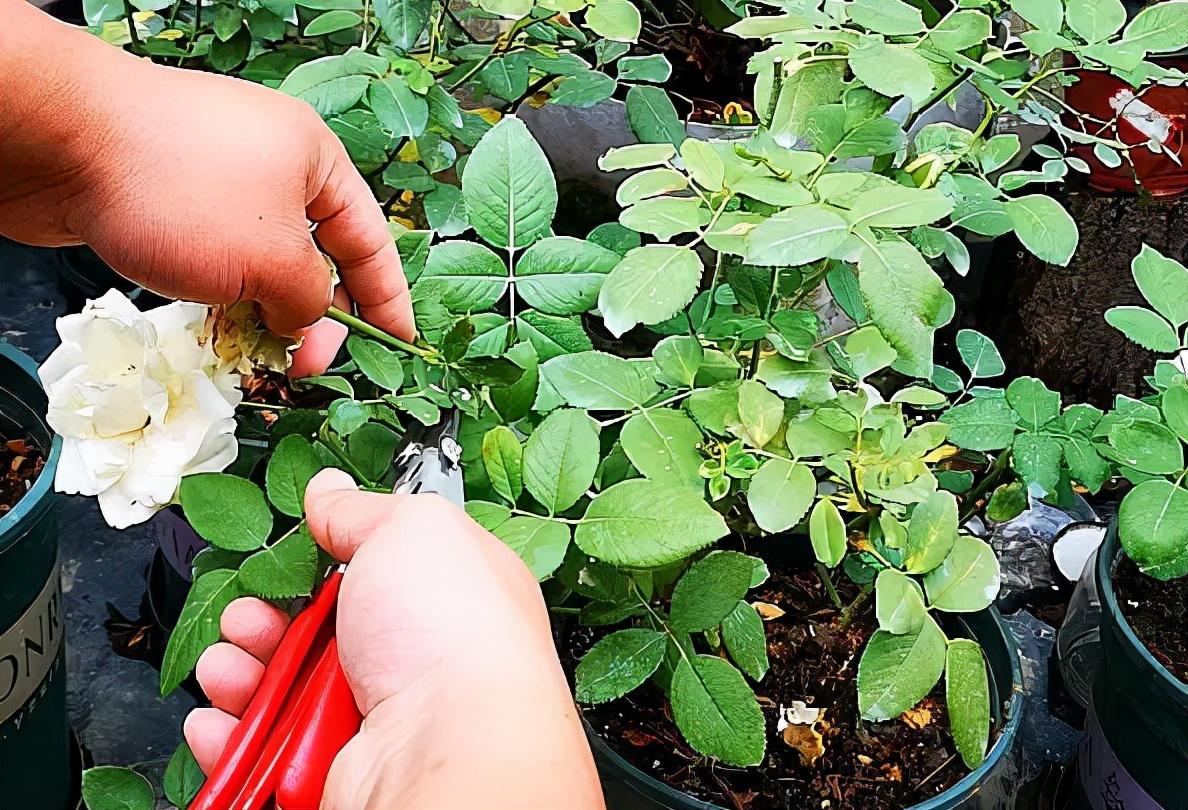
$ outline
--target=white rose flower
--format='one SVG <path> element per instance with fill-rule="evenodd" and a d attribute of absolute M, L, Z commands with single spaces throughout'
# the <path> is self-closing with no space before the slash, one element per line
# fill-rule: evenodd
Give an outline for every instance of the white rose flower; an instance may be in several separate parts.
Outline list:
<path fill-rule="evenodd" d="M 208 307 L 179 301 L 142 314 L 125 295 L 113 290 L 86 305 L 81 313 L 58 318 L 57 327 L 62 343 L 39 369 L 49 399 L 48 422 L 65 441 L 55 480 L 58 492 L 97 496 L 104 519 L 116 529 L 140 523 L 174 501 L 183 475 L 224 470 L 237 457 L 234 411 L 243 394 L 236 388 L 239 378 L 232 365 L 220 362 L 203 333 Z"/>

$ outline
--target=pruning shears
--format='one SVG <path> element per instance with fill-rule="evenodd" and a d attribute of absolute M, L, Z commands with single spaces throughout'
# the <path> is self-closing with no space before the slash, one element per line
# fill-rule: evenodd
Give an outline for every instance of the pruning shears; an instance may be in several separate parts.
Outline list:
<path fill-rule="evenodd" d="M 336 604 L 345 564 L 334 567 L 311 599 L 290 624 L 266 668 L 261 681 L 216 764 L 188 810 L 263 810 L 271 800 L 276 810 L 316 810 L 320 805 L 326 777 L 335 756 L 360 729 L 362 718 L 340 663 L 335 633 Z M 393 492 L 400 494 L 436 493 L 462 506 L 461 448 L 457 440 L 460 414 L 450 409 L 436 425 L 409 429 L 392 463 L 397 475 Z"/>

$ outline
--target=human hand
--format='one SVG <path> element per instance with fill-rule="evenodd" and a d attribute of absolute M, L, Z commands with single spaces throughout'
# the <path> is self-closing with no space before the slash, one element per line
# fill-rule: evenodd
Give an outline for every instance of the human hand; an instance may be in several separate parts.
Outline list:
<path fill-rule="evenodd" d="M 15 19 L 12 51 L 31 58 L 9 65 L 0 57 L 9 86 L 0 93 L 0 233 L 25 243 L 46 246 L 86 243 L 121 274 L 166 296 L 208 303 L 256 300 L 271 330 L 291 335 L 319 320 L 331 302 L 331 275 L 318 246 L 336 262 L 345 288 L 335 301 L 342 307 L 356 304 L 361 317 L 401 338 L 412 338 L 413 319 L 406 282 L 384 217 L 364 179 L 357 173 L 340 141 L 307 103 L 247 81 L 155 65 L 124 53 L 83 32 L 60 26 L 20 0 L 0 0 L 0 8 Z M 318 372 L 330 362 L 346 331 L 340 325 L 322 322 L 297 361 L 294 376 Z M 38 66 L 35 54 L 51 52 L 57 61 Z"/>
<path fill-rule="evenodd" d="M 305 501 L 309 529 L 321 546 L 340 560 L 350 560 L 339 594 L 337 633 L 342 666 L 365 719 L 360 733 L 339 753 L 329 774 L 322 806 L 326 810 L 496 808 L 602 808 L 601 793 L 587 743 L 551 640 L 547 613 L 534 577 L 512 551 L 451 504 L 435 496 L 393 496 L 358 491 L 346 473 L 326 469 L 310 482 Z M 210 647 L 198 661 L 197 676 L 214 707 L 192 711 L 185 724 L 186 737 L 202 769 L 209 772 L 244 710 L 287 624 L 287 615 L 259 600 L 246 598 L 233 602 L 222 615 L 221 628 L 226 641 Z"/>

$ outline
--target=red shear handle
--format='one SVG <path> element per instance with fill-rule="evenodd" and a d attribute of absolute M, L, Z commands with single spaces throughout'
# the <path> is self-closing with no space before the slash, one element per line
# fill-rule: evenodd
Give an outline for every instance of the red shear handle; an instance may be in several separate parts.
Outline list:
<path fill-rule="evenodd" d="M 291 739 L 279 764 L 283 770 L 275 795 L 277 810 L 319 810 L 328 772 L 335 757 L 348 741 L 358 733 L 363 719 L 339 661 L 336 640 L 332 639 L 326 654 L 334 657 L 332 672 L 322 681 L 315 685 L 316 692 L 305 695 L 303 711 L 296 735 Z"/>
<path fill-rule="evenodd" d="M 304 684 L 318 661 L 319 641 L 333 633 L 334 610 L 342 574 L 336 573 L 328 577 L 314 599 L 291 623 L 266 668 L 264 675 L 240 721 L 235 728 L 214 769 L 188 810 L 230 810 L 232 801 L 243 792 L 250 774 L 258 761 L 292 691 Z"/>

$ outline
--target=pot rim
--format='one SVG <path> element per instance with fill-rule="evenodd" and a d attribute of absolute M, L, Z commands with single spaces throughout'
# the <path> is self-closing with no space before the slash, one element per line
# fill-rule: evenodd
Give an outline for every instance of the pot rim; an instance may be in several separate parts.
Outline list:
<path fill-rule="evenodd" d="M 943 792 L 927 800 L 909 806 L 904 810 L 934 810 L 951 801 L 963 799 L 978 790 L 982 781 L 1004 756 L 1013 743 L 1022 721 L 1024 699 L 1021 688 L 1023 673 L 1017 644 L 1011 630 L 1006 624 L 996 607 L 992 606 L 984 612 L 990 616 L 995 628 L 1004 636 L 1009 656 L 1012 686 L 1011 695 L 1005 710 L 1006 721 L 981 765 Z M 607 758 L 618 768 L 625 771 L 655 794 L 680 799 L 688 810 L 727 810 L 719 805 L 709 803 L 678 790 L 634 766 L 611 747 L 583 716 L 582 722 L 592 749 L 597 756 Z"/>
<path fill-rule="evenodd" d="M 1188 685 L 1175 676 L 1154 657 L 1144 643 L 1139 639 L 1120 608 L 1116 591 L 1113 584 L 1113 572 L 1125 553 L 1118 536 L 1117 526 L 1118 522 L 1115 517 L 1098 552 L 1095 567 L 1097 586 L 1103 606 L 1113 619 L 1121 637 L 1125 640 L 1128 654 L 1136 661 L 1144 665 L 1157 675 L 1164 685 L 1188 699 Z"/>
<path fill-rule="evenodd" d="M 45 504 L 52 487 L 62 450 L 62 439 L 46 426 L 53 438 L 42 470 L 34 484 L 9 512 L 0 519 L 0 554 L 4 551 L 12 540 L 18 537 L 28 516 L 38 514 Z M 8 361 L 40 386 L 37 364 L 24 352 L 6 341 L 0 341 L 0 362 Z M 44 419 L 44 415 L 39 413 L 39 418 Z"/>

